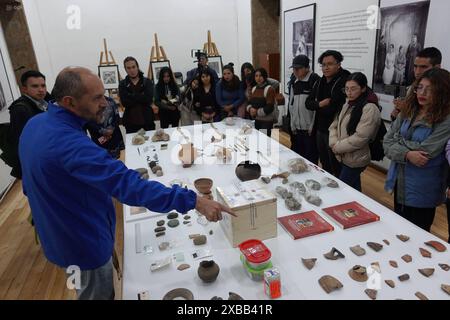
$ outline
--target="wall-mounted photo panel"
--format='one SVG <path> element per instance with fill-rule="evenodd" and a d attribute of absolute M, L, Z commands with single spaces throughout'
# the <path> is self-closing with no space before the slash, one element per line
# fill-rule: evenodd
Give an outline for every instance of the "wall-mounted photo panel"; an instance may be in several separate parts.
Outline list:
<path fill-rule="evenodd" d="M 99 76 L 101 79 L 104 85 L 105 90 L 118 89 L 120 80 L 119 73 L 118 65 L 110 65 L 108 66 L 98 66 L 98 70 Z"/>

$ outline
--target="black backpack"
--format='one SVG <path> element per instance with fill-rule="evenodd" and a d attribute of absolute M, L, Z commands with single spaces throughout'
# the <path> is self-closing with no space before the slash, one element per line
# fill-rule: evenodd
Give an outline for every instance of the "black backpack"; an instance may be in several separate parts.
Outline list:
<path fill-rule="evenodd" d="M 371 154 L 371 160 L 376 161 L 381 161 L 384 159 L 385 155 L 384 151 L 383 144 L 384 137 L 387 133 L 386 127 L 383 120 L 381 120 L 377 133 L 373 141 L 369 142 L 369 146 Z"/>

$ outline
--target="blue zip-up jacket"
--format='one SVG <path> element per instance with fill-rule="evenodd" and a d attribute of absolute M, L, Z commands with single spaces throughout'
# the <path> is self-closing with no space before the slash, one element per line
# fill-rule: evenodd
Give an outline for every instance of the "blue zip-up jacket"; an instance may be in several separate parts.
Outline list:
<path fill-rule="evenodd" d="M 241 83 L 238 90 L 230 91 L 222 87 L 222 79 L 216 85 L 216 99 L 221 109 L 227 105 L 233 105 L 233 113 L 236 115 L 239 107 L 244 103 L 246 98 L 245 96 L 245 92 Z"/>
<path fill-rule="evenodd" d="M 129 169 L 120 161 L 114 159 L 103 149 L 90 140 L 82 129 L 86 121 L 61 107 L 50 104 L 47 113 L 35 117 L 27 123 L 20 138 L 19 152 L 22 163 L 24 192 L 29 201 L 34 222 L 45 254 L 48 260 L 63 268 L 73 265 L 79 266 L 81 270 L 92 270 L 104 265 L 111 258 L 114 244 L 116 220 L 112 197 L 128 205 L 146 207 L 152 211 L 165 213 L 174 210 L 183 213 L 196 207 L 196 193 L 179 187 L 167 188 L 158 182 L 142 180 L 137 172 Z"/>

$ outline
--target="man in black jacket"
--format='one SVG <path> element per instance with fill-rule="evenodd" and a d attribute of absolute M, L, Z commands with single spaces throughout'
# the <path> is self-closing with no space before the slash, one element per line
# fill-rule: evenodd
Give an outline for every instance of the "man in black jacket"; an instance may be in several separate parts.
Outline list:
<path fill-rule="evenodd" d="M 10 122 L 8 135 L 10 148 L 10 155 L 11 163 L 9 164 L 12 168 L 11 175 L 16 178 L 21 179 L 22 177 L 22 173 L 18 150 L 19 139 L 23 129 L 29 120 L 36 115 L 46 111 L 47 107 L 47 102 L 45 99 L 47 95 L 45 76 L 41 73 L 37 71 L 26 71 L 21 77 L 21 88 L 22 96 L 13 102 L 9 108 L 10 116 Z"/>
<path fill-rule="evenodd" d="M 342 69 L 341 64 L 343 60 L 343 56 L 340 52 L 332 50 L 328 50 L 321 55 L 318 60 L 321 65 L 323 73 L 323 77 L 314 84 L 313 89 L 306 102 L 306 108 L 312 111 L 316 111 L 314 127 L 316 134 L 320 161 L 324 170 L 338 177 L 340 174 L 340 165 L 329 146 L 329 128 L 332 123 L 341 110 L 346 100 L 345 92 L 343 92 L 347 78 L 351 74 L 346 70 Z"/>
<path fill-rule="evenodd" d="M 125 109 L 123 117 L 123 123 L 127 133 L 134 133 L 138 131 L 142 128 L 147 131 L 154 130 L 155 128 L 154 117 L 159 111 L 157 107 L 153 104 L 153 97 L 154 85 L 153 81 L 145 77 L 139 69 L 139 65 L 136 59 L 132 57 L 127 57 L 124 61 L 124 67 L 127 73 L 127 77 L 119 83 L 119 94 L 121 103 Z"/>

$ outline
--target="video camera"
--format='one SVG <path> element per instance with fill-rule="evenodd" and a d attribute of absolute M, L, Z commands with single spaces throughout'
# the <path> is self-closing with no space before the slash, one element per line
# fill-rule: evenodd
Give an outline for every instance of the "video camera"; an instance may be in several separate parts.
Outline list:
<path fill-rule="evenodd" d="M 200 62 L 200 58 L 203 56 L 207 56 L 206 54 L 203 50 L 197 49 L 192 49 L 191 52 L 191 57 L 194 58 L 194 57 L 198 60 L 194 61 L 194 63 L 198 63 Z"/>

